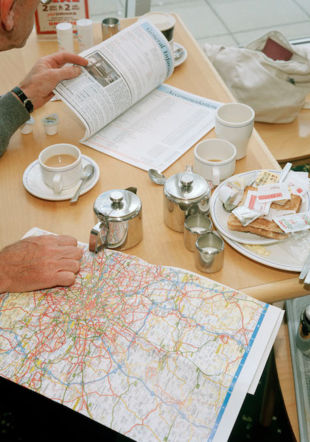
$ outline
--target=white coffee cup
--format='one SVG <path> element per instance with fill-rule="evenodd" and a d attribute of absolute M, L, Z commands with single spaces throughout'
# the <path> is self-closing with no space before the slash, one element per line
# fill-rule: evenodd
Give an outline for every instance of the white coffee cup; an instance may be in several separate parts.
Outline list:
<path fill-rule="evenodd" d="M 201 142 L 196 145 L 194 151 L 194 171 L 215 185 L 218 185 L 223 180 L 231 176 L 235 172 L 236 156 L 236 149 L 234 145 L 227 140 L 216 138 L 208 139 Z"/>
<path fill-rule="evenodd" d="M 248 143 L 253 130 L 255 114 L 254 110 L 248 105 L 241 103 L 227 103 L 219 107 L 216 112 L 215 121 L 215 131 L 218 138 L 226 139 L 227 140 L 234 144 L 237 150 L 236 160 L 240 159 L 246 156 Z"/>
<path fill-rule="evenodd" d="M 55 193 L 60 193 L 61 191 L 69 189 L 78 183 L 82 174 L 82 169 L 81 152 L 76 146 L 69 144 L 55 144 L 47 147 L 39 154 L 39 162 L 44 183 L 49 187 L 53 189 Z"/>

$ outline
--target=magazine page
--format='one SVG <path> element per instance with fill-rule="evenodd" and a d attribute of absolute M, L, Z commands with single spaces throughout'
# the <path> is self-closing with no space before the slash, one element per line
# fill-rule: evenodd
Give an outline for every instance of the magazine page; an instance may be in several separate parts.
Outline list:
<path fill-rule="evenodd" d="M 166 169 L 189 149 L 195 143 L 214 127 L 215 112 L 221 103 L 189 93 L 166 84 L 162 84 L 129 109 L 83 143 L 88 146 L 141 169 L 146 170 L 154 168 L 161 172 Z"/>
<path fill-rule="evenodd" d="M 123 30 L 114 36 L 80 54 L 89 60 L 88 66 L 82 69 L 82 74 L 77 78 L 61 82 L 56 88 L 55 93 L 60 98 L 76 113 L 86 127 L 85 139 L 97 132 L 168 78 L 172 74 L 174 65 L 173 56 L 168 42 L 160 31 L 147 21 L 140 21 Z"/>

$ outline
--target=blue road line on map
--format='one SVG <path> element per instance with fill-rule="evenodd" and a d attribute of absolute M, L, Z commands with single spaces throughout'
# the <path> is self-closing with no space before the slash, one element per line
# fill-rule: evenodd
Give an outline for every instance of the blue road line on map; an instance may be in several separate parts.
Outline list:
<path fill-rule="evenodd" d="M 266 314 L 268 308 L 268 304 L 265 304 L 262 312 L 259 319 L 253 332 L 246 350 L 236 372 L 229 388 L 226 395 L 219 412 L 217 418 L 210 435 L 207 441 L 212 441 L 214 437 L 218 427 L 228 403 L 238 378 L 247 358 L 257 334 L 261 324 Z"/>

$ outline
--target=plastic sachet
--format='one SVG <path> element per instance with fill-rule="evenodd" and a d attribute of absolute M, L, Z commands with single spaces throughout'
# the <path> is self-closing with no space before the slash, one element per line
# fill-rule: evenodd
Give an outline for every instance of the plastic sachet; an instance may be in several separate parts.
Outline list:
<path fill-rule="evenodd" d="M 223 204 L 224 209 L 229 212 L 236 208 L 243 198 L 244 190 L 246 187 L 252 184 L 256 177 L 256 175 L 251 175 L 245 177 L 241 176 L 237 177 L 232 177 L 232 179 L 223 185 L 221 187 L 219 191 L 219 197 Z"/>

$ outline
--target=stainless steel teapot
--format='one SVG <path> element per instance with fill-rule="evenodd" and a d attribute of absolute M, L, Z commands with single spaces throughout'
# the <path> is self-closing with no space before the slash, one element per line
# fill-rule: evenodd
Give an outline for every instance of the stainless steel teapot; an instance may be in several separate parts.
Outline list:
<path fill-rule="evenodd" d="M 185 218 L 189 215 L 201 212 L 205 214 L 209 214 L 209 202 L 211 191 L 210 186 L 204 178 L 197 174 L 192 172 L 189 167 L 185 172 L 178 173 L 170 177 L 165 181 L 164 188 L 164 221 L 167 226 L 173 230 L 180 232 L 184 232 L 184 224 Z"/>
<path fill-rule="evenodd" d="M 89 242 L 89 250 L 96 253 L 103 247 L 122 250 L 128 249 L 138 244 L 142 239 L 142 205 L 139 197 L 134 192 L 127 190 L 121 190 L 117 189 L 105 192 L 98 196 L 94 204 L 94 211 L 99 221 L 91 230 Z"/>

